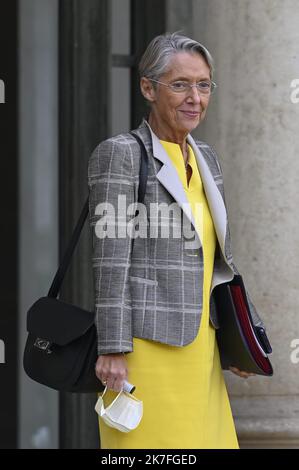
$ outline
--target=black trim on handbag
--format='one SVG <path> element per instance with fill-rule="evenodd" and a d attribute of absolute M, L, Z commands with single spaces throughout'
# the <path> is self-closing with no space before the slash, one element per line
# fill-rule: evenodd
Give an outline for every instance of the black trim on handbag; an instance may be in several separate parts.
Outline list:
<path fill-rule="evenodd" d="M 27 327 L 28 335 L 23 356 L 23 366 L 27 375 L 35 381 L 58 391 L 77 392 L 100 392 L 104 390 L 104 386 L 95 374 L 95 364 L 98 358 L 97 349 L 97 333 L 94 320 L 95 313 L 57 299 L 65 274 L 78 241 L 89 211 L 89 196 L 85 203 L 68 245 L 50 288 L 47 296 L 39 298 L 29 309 L 27 313 Z M 140 164 L 138 196 L 138 202 L 143 202 L 146 188 L 148 171 L 148 156 L 143 142 L 136 133 L 131 133 L 139 143 L 141 155 Z"/>

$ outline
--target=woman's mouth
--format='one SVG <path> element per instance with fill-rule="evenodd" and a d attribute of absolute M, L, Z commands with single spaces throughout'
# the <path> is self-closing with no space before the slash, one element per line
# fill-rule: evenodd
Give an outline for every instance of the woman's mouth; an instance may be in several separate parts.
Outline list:
<path fill-rule="evenodd" d="M 182 113 L 186 116 L 190 118 L 195 118 L 199 117 L 200 113 L 200 112 L 191 111 L 187 111 L 181 110 Z"/>

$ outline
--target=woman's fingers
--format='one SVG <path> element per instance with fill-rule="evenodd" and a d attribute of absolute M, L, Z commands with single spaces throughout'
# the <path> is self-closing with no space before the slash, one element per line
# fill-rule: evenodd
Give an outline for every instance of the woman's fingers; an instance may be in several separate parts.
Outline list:
<path fill-rule="evenodd" d="M 123 389 L 124 379 L 116 379 L 114 382 L 113 386 L 113 390 L 116 392 L 120 392 Z"/>
<path fill-rule="evenodd" d="M 107 383 L 107 388 L 114 391 L 118 391 L 120 390 L 116 390 L 115 387 L 115 381 L 116 381 L 114 377 L 109 377 Z"/>
<path fill-rule="evenodd" d="M 237 375 L 243 378 L 247 378 L 251 376 L 255 376 L 256 374 L 244 371 L 240 371 L 238 368 L 234 367 L 230 366 L 232 367 L 229 367 L 230 370 Z"/>
<path fill-rule="evenodd" d="M 109 354 L 105 355 L 102 355 L 98 358 L 95 369 L 96 375 L 99 380 L 110 389 L 116 392 L 120 392 L 123 388 L 124 381 L 126 380 L 128 375 L 127 364 L 126 360 L 123 354 Z"/>

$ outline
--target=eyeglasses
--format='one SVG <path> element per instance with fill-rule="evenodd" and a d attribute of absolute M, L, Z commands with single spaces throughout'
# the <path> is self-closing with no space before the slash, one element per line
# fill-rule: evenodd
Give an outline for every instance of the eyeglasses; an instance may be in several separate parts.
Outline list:
<path fill-rule="evenodd" d="M 149 80 L 166 86 L 176 93 L 184 93 L 188 92 L 194 87 L 196 87 L 197 91 L 201 94 L 208 95 L 213 93 L 217 86 L 215 82 L 211 81 L 202 81 L 195 84 L 189 84 L 188 82 L 182 81 L 177 81 L 170 84 L 165 83 L 157 80 L 151 79 L 149 79 Z"/>

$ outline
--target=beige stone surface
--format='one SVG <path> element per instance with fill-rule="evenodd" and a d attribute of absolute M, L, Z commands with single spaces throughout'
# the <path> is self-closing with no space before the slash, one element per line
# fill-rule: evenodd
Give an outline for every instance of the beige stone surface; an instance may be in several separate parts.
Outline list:
<path fill-rule="evenodd" d="M 270 357 L 275 371 L 273 378 L 255 377 L 244 381 L 230 373 L 225 373 L 238 429 L 244 441 L 253 443 L 256 437 L 264 436 L 265 442 L 276 442 L 283 446 L 289 444 L 296 447 L 299 440 L 299 365 L 291 362 L 291 341 L 299 336 L 299 146 L 299 105 L 291 102 L 291 81 L 299 77 L 299 3 L 295 0 L 211 0 L 207 2 L 193 0 L 192 4 L 193 28 L 186 24 L 185 33 L 191 32 L 194 38 L 206 45 L 214 57 L 216 66 L 215 79 L 219 86 L 212 98 L 206 121 L 198 128 L 196 135 L 215 147 L 219 155 L 223 170 L 235 261 L 245 280 L 253 301 L 265 323 L 274 351 Z M 278 399 L 280 409 L 288 409 L 284 416 L 277 415 Z M 273 434 L 268 432 L 273 424 Z"/>

